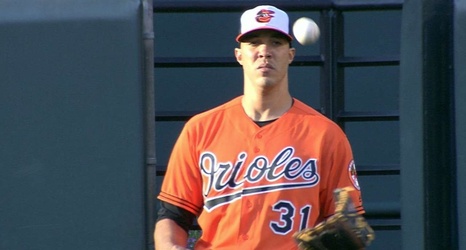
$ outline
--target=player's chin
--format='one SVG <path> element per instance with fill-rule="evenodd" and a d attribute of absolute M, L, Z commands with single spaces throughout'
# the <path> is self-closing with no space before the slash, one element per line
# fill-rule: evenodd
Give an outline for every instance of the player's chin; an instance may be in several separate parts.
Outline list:
<path fill-rule="evenodd" d="M 264 88 L 269 88 L 274 86 L 277 85 L 277 81 L 273 78 L 264 76 L 265 77 L 258 78 L 256 82 L 256 86 Z"/>

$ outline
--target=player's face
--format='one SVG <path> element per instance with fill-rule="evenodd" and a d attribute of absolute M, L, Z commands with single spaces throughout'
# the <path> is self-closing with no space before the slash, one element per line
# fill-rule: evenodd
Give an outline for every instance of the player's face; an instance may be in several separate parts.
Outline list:
<path fill-rule="evenodd" d="M 256 31 L 241 40 L 240 47 L 235 49 L 235 55 L 238 62 L 243 66 L 245 81 L 264 87 L 278 84 L 282 82 L 287 81 L 288 67 L 293 60 L 295 53 L 295 49 L 290 47 L 289 41 L 287 40 L 285 36 L 275 31 L 267 30 L 262 30 L 260 31 Z"/>

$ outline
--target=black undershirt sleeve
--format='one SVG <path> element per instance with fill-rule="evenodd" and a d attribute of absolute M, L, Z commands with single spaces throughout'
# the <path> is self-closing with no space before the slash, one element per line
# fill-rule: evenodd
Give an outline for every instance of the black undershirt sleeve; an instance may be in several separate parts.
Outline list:
<path fill-rule="evenodd" d="M 187 232 L 189 231 L 193 224 L 195 218 L 194 214 L 184 209 L 163 201 L 161 201 L 160 205 L 162 206 L 161 207 L 158 212 L 157 222 L 158 221 L 162 219 L 170 219 L 174 221 L 175 222 Z"/>

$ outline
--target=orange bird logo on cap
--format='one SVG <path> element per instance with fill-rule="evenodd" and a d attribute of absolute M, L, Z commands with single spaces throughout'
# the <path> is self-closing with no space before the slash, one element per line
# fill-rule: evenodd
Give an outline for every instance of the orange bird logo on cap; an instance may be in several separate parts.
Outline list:
<path fill-rule="evenodd" d="M 262 9 L 257 13 L 256 20 L 257 21 L 261 23 L 266 23 L 270 22 L 270 21 L 274 16 L 272 15 L 276 12 L 270 10 Z"/>

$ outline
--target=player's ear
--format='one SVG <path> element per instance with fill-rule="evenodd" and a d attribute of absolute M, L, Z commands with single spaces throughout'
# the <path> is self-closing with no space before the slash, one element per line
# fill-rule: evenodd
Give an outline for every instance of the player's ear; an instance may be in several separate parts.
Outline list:
<path fill-rule="evenodd" d="M 235 53 L 235 57 L 237 61 L 241 66 L 242 64 L 242 54 L 240 49 L 239 48 L 235 48 L 234 53 Z"/>
<path fill-rule="evenodd" d="M 296 49 L 292 47 L 289 49 L 289 63 L 290 65 L 293 61 L 296 53 Z"/>

